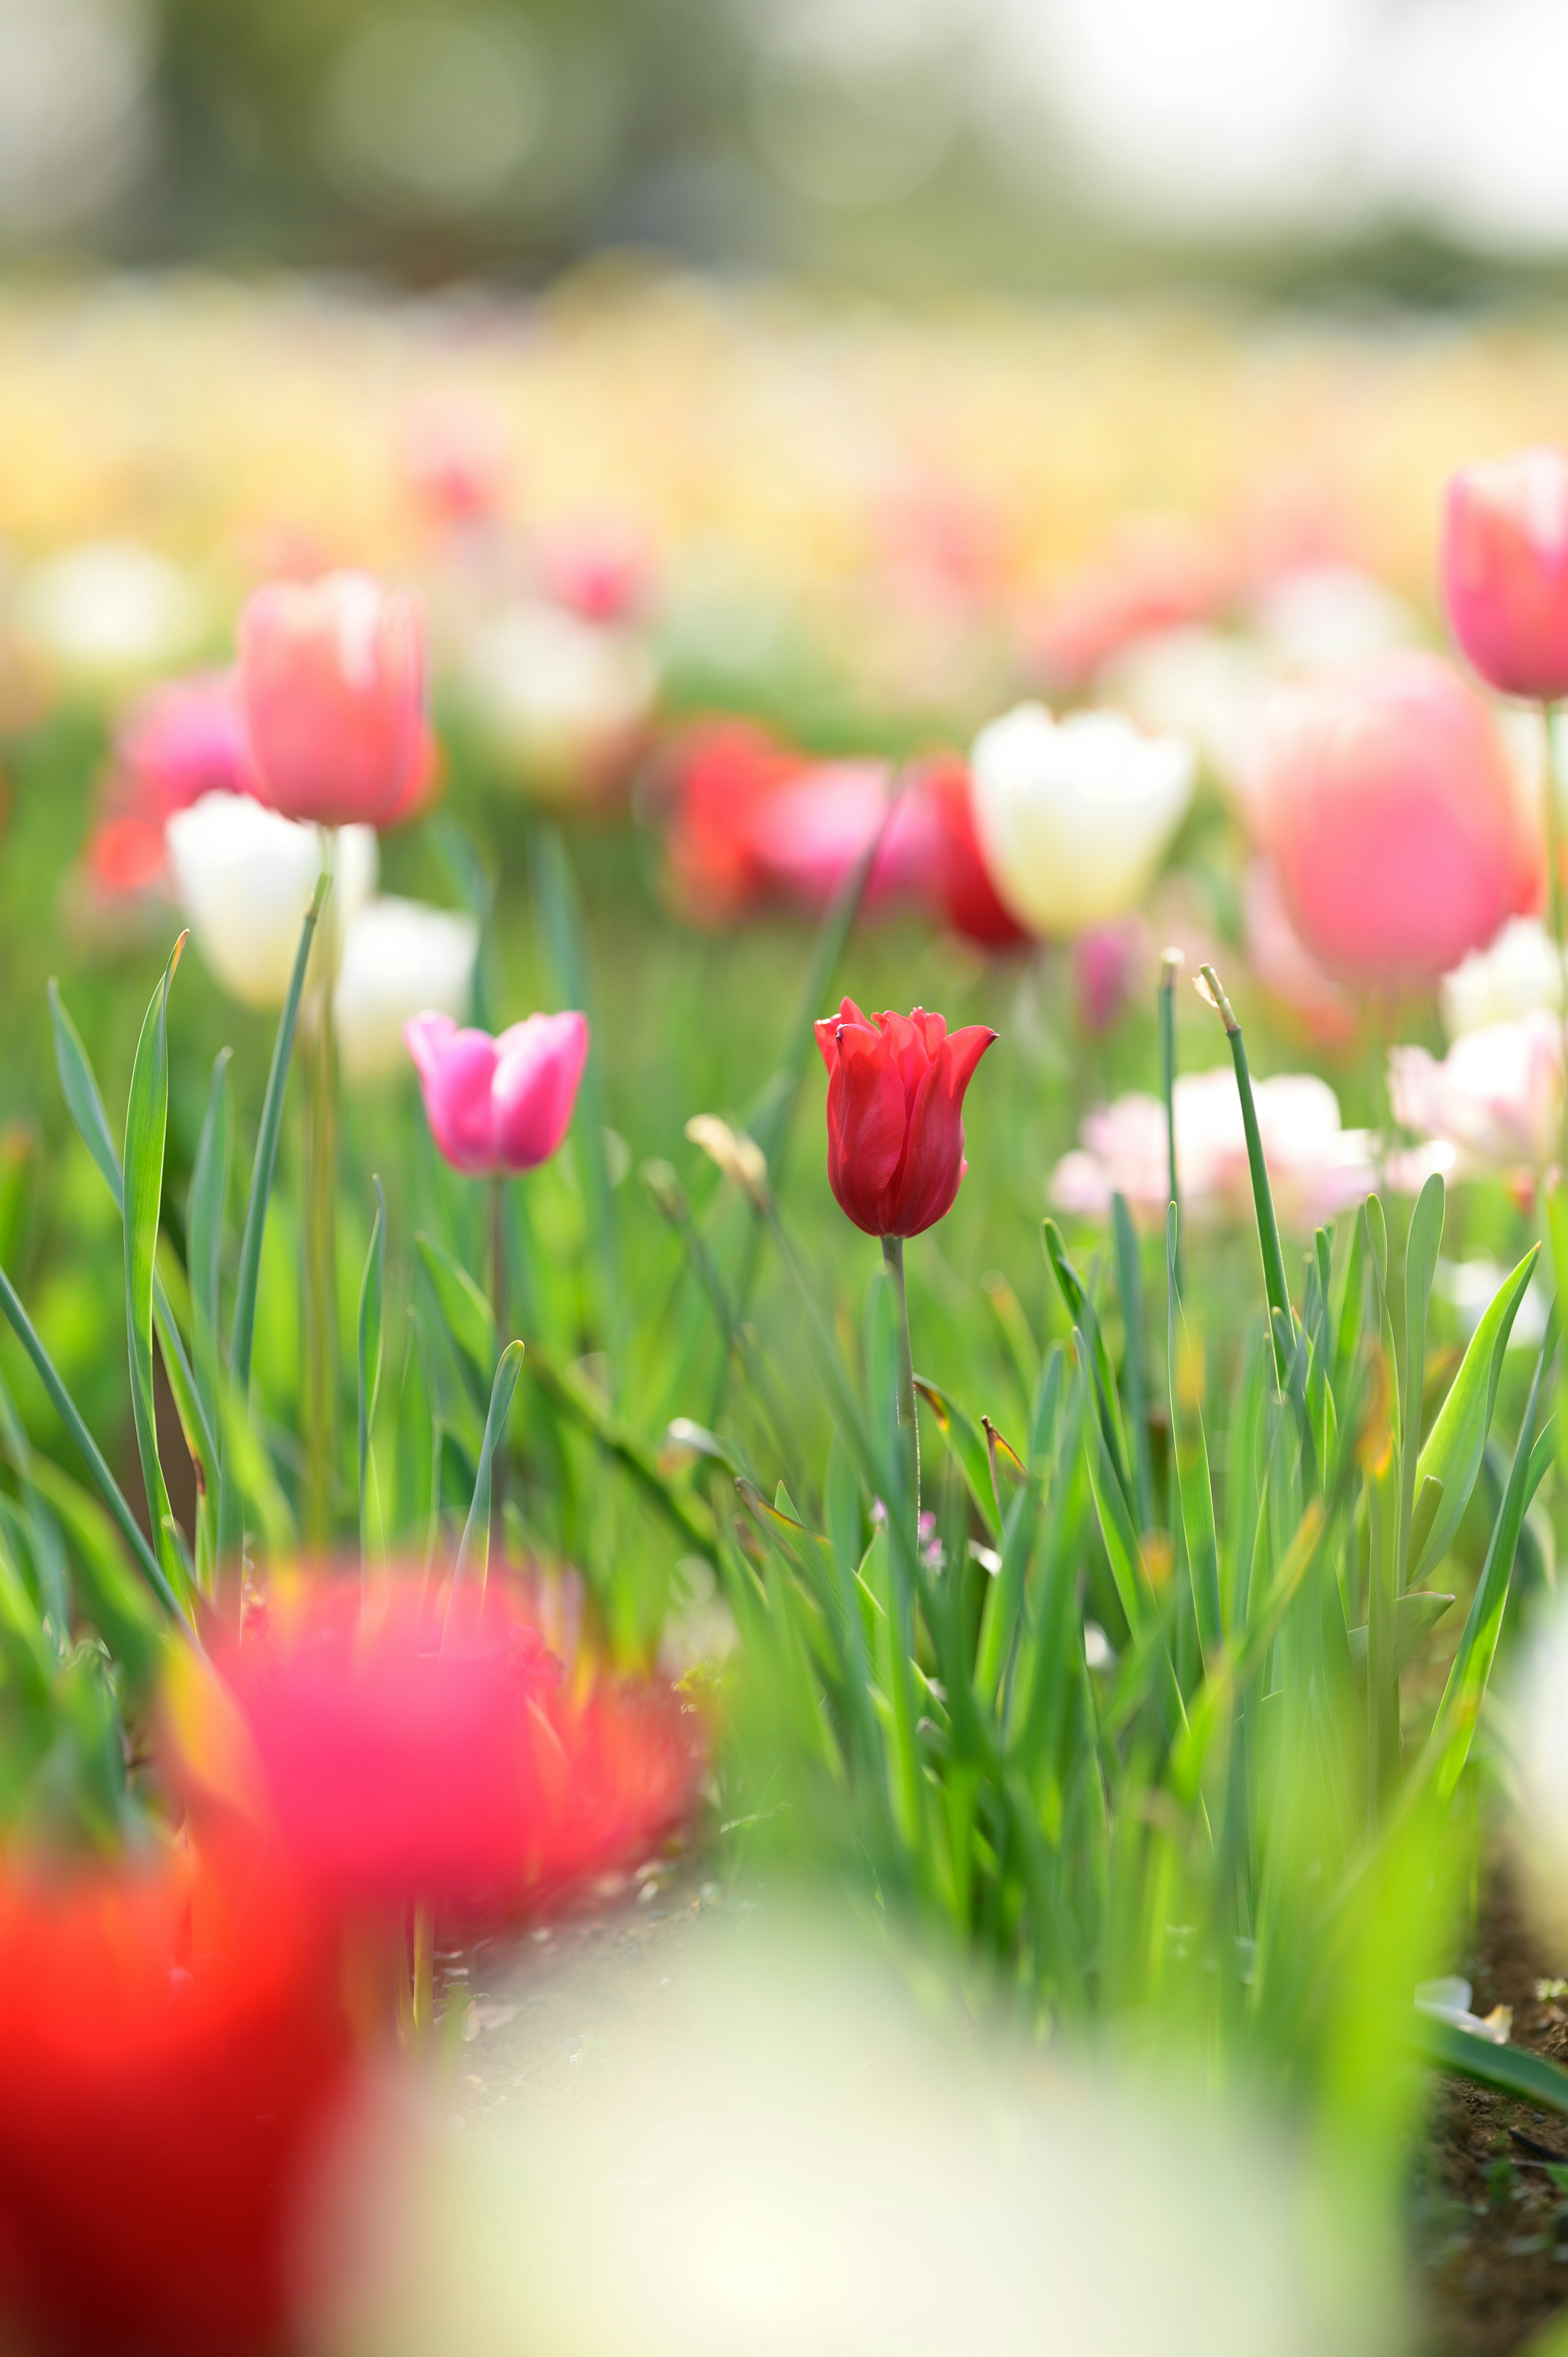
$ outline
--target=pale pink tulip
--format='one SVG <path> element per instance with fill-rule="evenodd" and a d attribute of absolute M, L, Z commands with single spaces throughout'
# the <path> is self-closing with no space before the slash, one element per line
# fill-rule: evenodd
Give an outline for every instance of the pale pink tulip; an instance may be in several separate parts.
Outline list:
<path fill-rule="evenodd" d="M 1449 620 L 1459 647 L 1477 673 L 1502 694 L 1537 700 L 1554 700 L 1568 694 L 1568 451 L 1552 446 L 1537 446 L 1460 470 L 1448 485 L 1444 520 L 1441 580 Z"/>
<path fill-rule="evenodd" d="M 1256 821 L 1277 870 L 1285 911 L 1305 949 L 1331 974 L 1361 984 L 1409 988 L 1431 984 L 1533 902 L 1540 886 L 1540 845 L 1494 715 L 1447 664 L 1429 654 L 1407 651 L 1371 659 L 1276 697 L 1261 729 L 1254 789 Z"/>
<path fill-rule="evenodd" d="M 1286 1228 L 1305 1232 L 1355 1203 L 1378 1183 L 1369 1133 L 1342 1130 L 1337 1100 L 1326 1082 L 1305 1074 L 1283 1076 L 1253 1084 L 1260 1129 L 1278 1215 Z M 1051 1178 L 1051 1198 L 1060 1210 L 1102 1217 L 1118 1191 L 1141 1224 L 1155 1227 L 1164 1220 L 1169 1197 L 1165 1114 L 1154 1095 L 1131 1093 L 1089 1114 L 1081 1127 L 1082 1147 L 1062 1158 Z M 1174 1087 L 1176 1152 L 1183 1215 L 1197 1225 L 1213 1225 L 1253 1215 L 1245 1135 L 1233 1069 L 1228 1065 L 1205 1072 L 1180 1075 Z"/>
<path fill-rule="evenodd" d="M 905 791 L 888 812 L 889 769 L 873 759 L 813 763 L 768 798 L 750 826 L 752 853 L 763 875 L 778 888 L 814 909 L 824 908 L 881 832 L 866 888 L 870 905 L 921 892 L 942 855 L 937 823 L 924 795 Z"/>
<path fill-rule="evenodd" d="M 262 589 L 249 599 L 240 622 L 240 685 L 252 779 L 257 795 L 286 817 L 328 826 L 364 823 L 385 826 L 409 814 L 429 776 L 430 750 L 424 714 L 424 625 L 418 606 L 411 597 L 388 591 L 370 575 L 342 571 L 308 585 L 282 582 Z"/>
<path fill-rule="evenodd" d="M 569 1126 L 589 1046 L 589 1026 L 583 1013 L 573 1011 L 553 1015 L 535 1014 L 496 1037 L 475 1028 L 460 1028 L 448 1015 L 427 1012 L 414 1017 L 404 1027 L 404 1039 L 418 1072 L 430 1129 L 441 1154 L 457 1170 L 470 1176 L 519 1175 L 538 1167 L 558 1151 Z"/>
<path fill-rule="evenodd" d="M 1423 1137 L 1453 1148 L 1455 1175 L 1477 1170 L 1540 1171 L 1560 1153 L 1563 1114 L 1563 1043 L 1561 1017 L 1538 1009 L 1516 1020 L 1491 1024 L 1461 1036 L 1440 1062 L 1421 1046 L 1395 1047 L 1389 1058 L 1391 1103 L 1396 1120 Z"/>

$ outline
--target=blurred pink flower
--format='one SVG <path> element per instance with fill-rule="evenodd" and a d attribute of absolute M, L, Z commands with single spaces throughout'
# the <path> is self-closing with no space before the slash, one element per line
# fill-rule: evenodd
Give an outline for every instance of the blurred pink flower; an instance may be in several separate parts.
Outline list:
<path fill-rule="evenodd" d="M 575 1011 L 552 1015 L 536 1013 L 496 1037 L 476 1028 L 459 1028 L 449 1015 L 426 1012 L 404 1026 L 405 1041 L 419 1074 L 429 1126 L 440 1152 L 455 1168 L 469 1176 L 519 1175 L 537 1167 L 555 1154 L 567 1133 L 588 1050 L 589 1027 L 585 1015 Z"/>
<path fill-rule="evenodd" d="M 882 832 L 865 891 L 870 904 L 922 892 L 941 855 L 941 840 L 929 802 L 913 788 L 899 795 L 889 814 L 888 795 L 893 775 L 887 763 L 870 760 L 814 762 L 768 795 L 754 815 L 749 831 L 753 856 L 768 882 L 814 909 L 825 906 Z"/>
<path fill-rule="evenodd" d="M 1396 1120 L 1423 1137 L 1453 1147 L 1455 1175 L 1477 1169 L 1538 1172 L 1559 1157 L 1563 1114 L 1563 1027 L 1559 1016 L 1538 1009 L 1514 1021 L 1493 1023 L 1461 1036 L 1440 1062 L 1421 1046 L 1394 1047 L 1389 1060 L 1391 1102 Z"/>
<path fill-rule="evenodd" d="M 1095 927 L 1073 939 L 1069 952 L 1076 1004 L 1080 1023 L 1087 1032 L 1095 1037 L 1110 1029 L 1144 980 L 1150 961 L 1150 934 L 1143 919 L 1133 917 Z"/>
<path fill-rule="evenodd" d="M 410 413 L 403 434 L 403 455 L 406 479 L 418 500 L 435 516 L 447 522 L 467 523 L 492 515 L 501 505 L 507 471 L 507 437 L 504 419 L 489 404 L 466 397 L 441 394 L 423 401 Z"/>
<path fill-rule="evenodd" d="M 430 777 L 431 751 L 424 717 L 424 626 L 413 598 L 387 590 L 369 574 L 340 571 L 311 584 L 275 583 L 251 597 L 240 620 L 240 687 L 252 787 L 260 798 L 286 817 L 332 827 L 361 823 L 386 827 L 410 814 Z"/>
<path fill-rule="evenodd" d="M 1540 889 L 1540 848 L 1494 715 L 1447 664 L 1429 653 L 1400 652 L 1356 663 L 1336 675 L 1282 693 L 1270 706 L 1260 734 L 1253 794 L 1263 840 L 1276 865 L 1285 913 L 1307 952 L 1333 974 L 1366 985 L 1409 987 L 1432 984 L 1472 949 L 1489 942 L 1506 920 L 1531 906 Z"/>
<path fill-rule="evenodd" d="M 189 805 L 209 791 L 244 791 L 245 738 L 236 682 L 233 673 L 207 673 L 168 681 L 148 691 L 129 708 L 116 733 L 114 753 L 115 781 L 124 801 L 133 802 L 137 814 L 160 820 Z"/>
<path fill-rule="evenodd" d="M 1317 1076 L 1302 1074 L 1253 1082 L 1259 1124 L 1278 1216 L 1286 1227 L 1305 1232 L 1358 1201 L 1377 1184 L 1372 1139 L 1367 1131 L 1344 1131 L 1334 1091 Z M 1122 1192 L 1135 1218 L 1147 1227 L 1163 1222 L 1169 1199 L 1165 1114 L 1159 1099 L 1135 1092 L 1090 1114 L 1081 1126 L 1082 1146 L 1060 1160 L 1051 1178 L 1051 1200 L 1063 1211 L 1091 1216 L 1104 1216 L 1113 1192 Z M 1245 1136 L 1234 1073 L 1228 1066 L 1177 1077 L 1175 1089 L 1175 1119 L 1178 1176 L 1184 1217 L 1202 1226 L 1253 1216 Z"/>
<path fill-rule="evenodd" d="M 1252 975 L 1293 1032 L 1317 1046 L 1343 1045 L 1354 1037 L 1359 1018 L 1355 999 L 1325 974 L 1300 941 L 1286 912 L 1276 868 L 1266 857 L 1251 861 L 1242 878 L 1242 909 L 1247 955 Z"/>
<path fill-rule="evenodd" d="M 1443 592 L 1451 627 L 1462 652 L 1487 683 L 1507 695 L 1552 701 L 1568 694 L 1568 450 L 1539 444 L 1460 470 L 1449 482 L 1444 506 L 1442 556 Z"/>
<path fill-rule="evenodd" d="M 1204 620 L 1219 610 L 1234 587 L 1235 566 L 1217 538 L 1191 520 L 1167 515 L 1130 520 L 1105 555 L 1059 583 L 1044 601 L 1033 622 L 1028 651 L 1029 668 L 1047 690 L 1079 689 L 1126 644 L 1147 634 Z"/>
<path fill-rule="evenodd" d="M 585 517 L 552 528 L 542 536 L 538 551 L 539 569 L 546 596 L 589 621 L 606 623 L 634 619 L 648 603 L 652 565 L 646 543 L 630 523 L 612 515 Z"/>

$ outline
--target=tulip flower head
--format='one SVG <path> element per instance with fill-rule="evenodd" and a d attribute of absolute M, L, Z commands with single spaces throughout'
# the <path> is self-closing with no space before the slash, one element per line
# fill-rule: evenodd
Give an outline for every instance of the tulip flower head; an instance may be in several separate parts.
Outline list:
<path fill-rule="evenodd" d="M 467 1011 L 478 945 L 478 921 L 469 915 L 390 896 L 371 899 L 345 927 L 334 1005 L 335 1029 L 345 1077 L 352 1081 L 373 1080 L 401 1069 L 406 1024 L 421 1012 L 435 1011 L 455 1018 Z"/>
<path fill-rule="evenodd" d="M 1451 1039 L 1496 1023 L 1510 1021 L 1541 1008 L 1561 1010 L 1563 997 L 1563 966 L 1554 942 L 1538 918 L 1519 917 L 1506 924 L 1487 949 L 1473 952 L 1441 982 L 1441 1003 L 1444 1024 Z"/>
<path fill-rule="evenodd" d="M 1568 694 L 1568 449 L 1537 445 L 1460 470 L 1447 487 L 1441 561 L 1444 598 L 1454 636 L 1468 662 L 1487 683 L 1506 695 L 1552 701 Z"/>
<path fill-rule="evenodd" d="M 342 571 L 310 584 L 277 583 L 252 595 L 241 617 L 239 679 L 252 781 L 259 797 L 284 816 L 328 827 L 362 823 L 385 827 L 410 814 L 429 779 L 430 753 L 424 712 L 424 626 L 414 599 L 385 589 L 370 575 Z"/>
<path fill-rule="evenodd" d="M 922 765 L 916 784 L 928 806 L 936 830 L 926 888 L 928 896 L 955 932 L 986 949 L 1005 950 L 1028 940 L 1028 933 L 999 898 L 984 861 L 975 826 L 972 783 L 968 764 L 957 756 L 937 756 Z"/>
<path fill-rule="evenodd" d="M 943 1017 L 917 1007 L 908 1018 L 891 1011 L 871 1018 L 846 996 L 837 1015 L 816 1022 L 816 1037 L 830 1075 L 827 1106 L 829 1181 L 841 1208 L 854 1224 L 872 1236 L 906 1238 L 921 1232 L 947 1215 L 966 1169 L 961 1112 L 964 1093 L 979 1060 L 999 1035 L 985 1026 L 968 1026 L 950 1035 Z"/>
<path fill-rule="evenodd" d="M 1516 1020 L 1493 1023 L 1462 1034 L 1441 1061 L 1419 1046 L 1397 1046 L 1389 1052 L 1390 1101 L 1396 1119 L 1423 1137 L 1453 1147 L 1455 1170 L 1539 1173 L 1558 1155 L 1562 1136 L 1563 1071 L 1562 1021 L 1555 1014 L 1537 1010 Z"/>
<path fill-rule="evenodd" d="M 323 866 L 323 836 L 317 828 L 294 823 L 247 795 L 213 791 L 169 818 L 164 834 L 177 899 L 204 958 L 225 990 L 242 1004 L 261 1008 L 280 1008 L 287 992 L 303 922 Z M 338 937 L 353 923 L 375 882 L 378 853 L 374 829 L 353 825 L 328 838 Z"/>
<path fill-rule="evenodd" d="M 420 1078 L 426 1113 L 435 1143 L 453 1168 L 468 1176 L 521 1175 L 553 1157 L 567 1133 L 588 1050 L 589 1028 L 585 1015 L 573 1011 L 554 1015 L 534 1014 L 496 1037 L 474 1028 L 460 1028 L 449 1015 L 424 1011 L 404 1025 L 403 1036 Z"/>
<path fill-rule="evenodd" d="M 1351 666 L 1341 673 L 1281 694 L 1270 708 L 1258 744 L 1254 808 L 1291 924 L 1306 950 L 1331 974 L 1362 985 L 1428 986 L 1530 905 L 1540 886 L 1539 847 L 1505 742 L 1491 711 L 1446 663 L 1428 653 L 1400 652 Z"/>
<path fill-rule="evenodd" d="M 1190 747 L 1176 737 L 1147 738 L 1120 714 L 1079 713 L 1059 723 L 1040 704 L 1027 703 L 985 726 L 975 740 L 972 755 L 975 828 L 996 894 L 1020 923 L 1045 936 L 1069 936 L 1129 913 L 1142 898 L 1191 800 L 1196 765 Z"/>

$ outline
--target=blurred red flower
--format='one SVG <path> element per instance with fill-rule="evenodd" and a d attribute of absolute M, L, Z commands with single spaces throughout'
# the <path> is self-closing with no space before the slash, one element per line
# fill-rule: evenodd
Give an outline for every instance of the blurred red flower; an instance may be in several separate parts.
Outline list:
<path fill-rule="evenodd" d="M 961 1103 L 974 1068 L 998 1035 L 985 1026 L 970 1026 L 950 1035 L 943 1017 L 917 1007 L 908 1017 L 891 1012 L 869 1018 L 846 996 L 836 1017 L 818 1020 L 815 1033 L 830 1075 L 827 1105 L 829 1180 L 836 1199 L 850 1221 L 871 1235 L 908 1237 L 928 1229 L 950 1211 L 965 1170 Z"/>
<path fill-rule="evenodd" d="M 918 783 L 933 816 L 935 838 L 927 885 L 929 898 L 953 931 L 986 949 L 1004 949 L 1020 944 L 1032 938 L 999 899 L 983 860 L 974 825 L 969 764 L 958 754 L 938 754 L 921 763 Z"/>
<path fill-rule="evenodd" d="M 295 1885 L 263 1851 L 220 1847 L 199 1863 L 171 1850 L 49 1879 L 13 1865 L 0 1874 L 0 2304 L 45 2350 L 102 2357 L 212 2357 L 276 2349 L 289 2324 L 290 2245 L 304 2180 L 356 2082 L 357 2066 L 331 1948 Z"/>
<path fill-rule="evenodd" d="M 424 651 L 423 618 L 413 597 L 389 591 L 370 575 L 341 571 L 310 584 L 275 583 L 252 595 L 241 617 L 239 681 L 249 764 L 255 793 L 285 817 L 329 827 L 361 823 L 385 828 L 409 816 L 432 780 L 434 761 L 424 714 Z"/>
<path fill-rule="evenodd" d="M 608 1680 L 570 1681 L 505 1582 L 492 1579 L 484 1597 L 459 1588 L 446 1621 L 427 1607 L 421 1581 L 403 1577 L 362 1601 L 358 1577 L 310 1578 L 216 1657 L 221 1682 L 187 1664 L 170 1705 L 177 1746 L 199 1819 L 214 1805 L 268 1825 L 315 1889 L 334 1907 L 448 1906 L 468 1918 L 518 1912 L 587 1877 L 641 1857 L 689 1811 L 701 1763 L 694 1720 L 671 1693 Z"/>

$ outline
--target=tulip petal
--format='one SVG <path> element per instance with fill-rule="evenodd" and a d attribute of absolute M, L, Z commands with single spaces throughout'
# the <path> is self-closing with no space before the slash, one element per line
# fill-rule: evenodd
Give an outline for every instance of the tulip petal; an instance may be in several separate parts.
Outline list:
<path fill-rule="evenodd" d="M 457 1028 L 449 1017 L 424 1013 L 405 1027 L 405 1039 L 420 1073 L 427 1119 L 438 1149 L 453 1167 L 467 1175 L 485 1175 L 499 1167 L 491 1093 L 497 1064 L 497 1042 L 481 1030 Z"/>
<path fill-rule="evenodd" d="M 851 1022 L 842 1024 L 838 1038 L 839 1061 L 830 1082 L 827 1110 L 830 1183 L 845 1215 L 868 1233 L 881 1233 L 880 1201 L 898 1166 L 904 1148 L 907 1123 L 905 1087 L 881 1033 Z"/>
<path fill-rule="evenodd" d="M 496 1141 L 504 1168 L 514 1174 L 533 1168 L 555 1153 L 567 1132 L 588 1050 L 590 1028 L 581 1012 L 569 1011 L 554 1015 L 536 1014 L 510 1028 L 497 1039 L 493 1092 Z"/>

